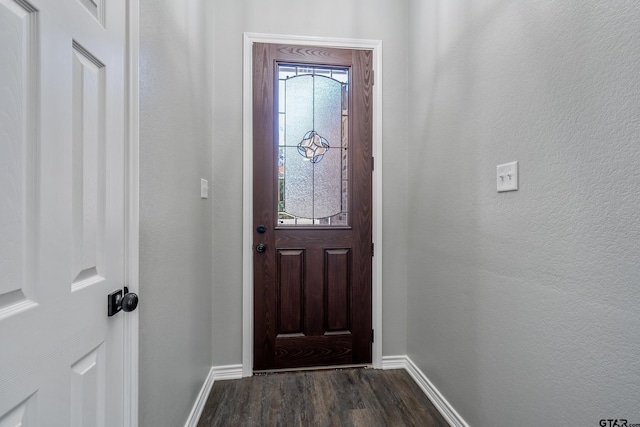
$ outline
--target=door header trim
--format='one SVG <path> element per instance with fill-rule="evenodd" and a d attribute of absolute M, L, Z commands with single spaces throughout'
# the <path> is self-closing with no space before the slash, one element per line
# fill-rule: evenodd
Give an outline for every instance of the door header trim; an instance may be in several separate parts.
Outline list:
<path fill-rule="evenodd" d="M 334 48 L 373 50 L 373 66 L 376 76 L 376 83 L 373 87 L 373 155 L 378 159 L 373 175 L 373 241 L 378 244 L 377 247 L 382 248 L 382 88 L 383 77 L 382 70 L 382 40 L 349 39 L 251 33 L 246 32 L 243 36 L 243 243 L 242 247 L 243 255 L 243 300 L 242 304 L 243 314 L 242 356 L 243 376 L 251 376 L 253 372 L 253 255 L 252 247 L 253 213 L 253 98 L 252 73 L 253 67 L 252 48 L 254 43 L 288 44 Z M 382 368 L 382 250 L 379 249 L 373 258 L 372 285 L 372 326 L 377 331 L 375 340 L 372 344 L 372 363 L 375 368 Z"/>

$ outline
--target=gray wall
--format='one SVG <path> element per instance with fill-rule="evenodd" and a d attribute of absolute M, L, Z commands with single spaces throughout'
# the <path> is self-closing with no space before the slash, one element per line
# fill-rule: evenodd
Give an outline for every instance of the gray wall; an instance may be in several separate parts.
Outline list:
<path fill-rule="evenodd" d="M 407 230 L 404 222 L 407 202 L 406 193 L 407 93 L 406 47 L 407 37 L 406 26 L 407 2 L 382 0 L 330 0 L 319 2 L 291 0 L 248 0 L 243 2 L 233 1 L 216 1 L 214 11 L 215 55 L 213 169 L 213 217 L 214 221 L 213 240 L 213 365 L 220 365 L 241 363 L 242 356 L 242 65 L 243 32 L 351 38 L 378 39 L 383 40 L 384 60 L 383 126 L 384 150 L 384 254 L 383 277 L 385 285 L 383 315 L 384 329 L 383 354 L 404 354 L 406 346 L 406 246 Z"/>
<path fill-rule="evenodd" d="M 464 1 L 410 1 L 409 121 L 408 285 L 408 354 L 467 421 L 474 426 L 597 425 L 601 418 L 627 418 L 630 423 L 640 422 L 640 11 L 636 1 Z M 496 194 L 495 165 L 516 160 L 520 162 L 520 191 Z"/>
<path fill-rule="evenodd" d="M 141 426 L 183 424 L 210 366 L 242 362 L 242 35 L 244 31 L 291 35 L 381 39 L 384 46 L 383 142 L 384 160 L 384 355 L 407 354 L 472 426 L 542 425 L 596 425 L 600 418 L 623 417 L 638 423 L 640 331 L 640 195 L 640 11 L 633 1 L 530 2 L 438 0 L 329 0 L 322 2 L 283 0 L 209 1 L 141 0 L 141 277 L 140 408 Z M 520 191 L 495 193 L 495 165 L 514 160 L 520 161 Z M 199 177 L 211 178 L 211 199 L 199 200 Z"/>
<path fill-rule="evenodd" d="M 211 11 L 207 1 L 140 0 L 140 298 L 140 426 L 183 426 L 211 365 L 211 209 L 211 199 L 201 201 L 199 191 L 200 177 L 210 179 L 211 167 L 211 33 Z"/>

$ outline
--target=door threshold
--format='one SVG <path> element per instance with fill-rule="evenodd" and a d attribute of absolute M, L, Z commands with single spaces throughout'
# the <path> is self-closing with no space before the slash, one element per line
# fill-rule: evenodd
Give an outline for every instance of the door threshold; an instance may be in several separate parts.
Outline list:
<path fill-rule="evenodd" d="M 252 375 L 265 375 L 283 373 L 291 372 L 310 371 L 336 370 L 351 369 L 368 369 L 373 368 L 373 364 L 345 364 L 343 365 L 315 366 L 310 367 L 292 368 L 273 369 L 265 370 L 254 370 Z"/>

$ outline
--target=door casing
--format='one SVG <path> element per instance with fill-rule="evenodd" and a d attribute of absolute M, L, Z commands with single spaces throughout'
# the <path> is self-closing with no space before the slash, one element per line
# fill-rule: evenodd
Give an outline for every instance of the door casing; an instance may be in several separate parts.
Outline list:
<path fill-rule="evenodd" d="M 373 241 L 376 248 L 375 255 L 372 260 L 372 323 L 376 338 L 372 344 L 372 364 L 374 368 L 382 368 L 382 210 L 382 42 L 377 40 L 343 39 L 249 33 L 244 33 L 243 68 L 243 282 L 243 329 L 242 364 L 243 376 L 251 376 L 253 372 L 253 235 L 252 230 L 253 222 L 253 97 L 252 76 L 253 68 L 252 47 L 254 43 L 290 44 L 351 49 L 367 49 L 373 51 L 374 82 L 373 91 L 373 150 L 375 161 L 373 176 Z"/>
<path fill-rule="evenodd" d="M 125 165 L 127 169 L 125 178 L 126 202 L 126 252 L 125 279 L 130 291 L 140 294 L 139 289 L 139 65 L 139 0 L 127 0 L 127 23 L 125 71 L 125 97 L 126 113 L 125 130 L 128 146 L 126 153 Z M 124 320 L 124 385 L 123 389 L 124 407 L 124 427 L 137 427 L 139 418 L 139 310 L 127 313 Z"/>

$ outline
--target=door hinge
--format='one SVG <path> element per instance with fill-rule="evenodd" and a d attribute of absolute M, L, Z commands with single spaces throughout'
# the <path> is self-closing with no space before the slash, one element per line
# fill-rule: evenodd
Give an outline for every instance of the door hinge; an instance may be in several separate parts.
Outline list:
<path fill-rule="evenodd" d="M 374 257 L 374 243 L 372 243 L 371 246 L 371 256 Z"/>
<path fill-rule="evenodd" d="M 371 341 L 373 344 L 374 340 L 374 329 L 372 329 L 371 332 Z"/>

